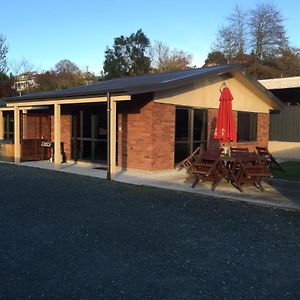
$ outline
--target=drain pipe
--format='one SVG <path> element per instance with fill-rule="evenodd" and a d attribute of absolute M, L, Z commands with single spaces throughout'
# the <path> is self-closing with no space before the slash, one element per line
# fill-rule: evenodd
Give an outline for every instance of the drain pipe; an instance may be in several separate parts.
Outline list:
<path fill-rule="evenodd" d="M 109 92 L 107 92 L 107 180 L 111 181 L 111 154 L 110 156 L 111 148 L 111 97 Z"/>

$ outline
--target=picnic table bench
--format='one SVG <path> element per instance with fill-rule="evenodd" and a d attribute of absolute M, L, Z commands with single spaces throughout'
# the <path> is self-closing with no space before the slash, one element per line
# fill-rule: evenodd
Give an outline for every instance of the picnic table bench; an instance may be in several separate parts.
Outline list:
<path fill-rule="evenodd" d="M 255 153 L 249 153 L 248 155 L 242 154 L 236 155 L 230 171 L 229 178 L 231 182 L 239 191 L 243 192 L 242 185 L 247 184 L 253 184 L 262 191 L 265 191 L 261 183 L 264 177 L 272 177 L 269 166 L 263 163 L 262 159 Z"/>

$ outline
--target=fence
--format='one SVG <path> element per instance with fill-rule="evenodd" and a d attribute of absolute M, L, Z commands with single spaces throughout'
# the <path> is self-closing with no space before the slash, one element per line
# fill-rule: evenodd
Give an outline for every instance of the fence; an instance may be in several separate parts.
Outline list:
<path fill-rule="evenodd" d="M 270 116 L 270 125 L 269 140 L 272 141 L 298 142 L 300 142 L 300 106 L 289 106 L 282 110 L 278 111 L 271 111 Z"/>

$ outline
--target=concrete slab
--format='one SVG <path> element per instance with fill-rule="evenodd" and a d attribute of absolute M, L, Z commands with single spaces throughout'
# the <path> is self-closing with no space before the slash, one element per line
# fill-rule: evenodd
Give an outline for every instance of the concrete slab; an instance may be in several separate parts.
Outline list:
<path fill-rule="evenodd" d="M 207 182 L 199 183 L 195 188 L 191 188 L 191 183 L 185 182 L 186 174 L 184 170 L 179 171 L 174 170 L 155 172 L 150 172 L 138 170 L 124 170 L 118 169 L 115 180 L 120 182 L 161 188 L 174 190 L 194 193 L 223 198 L 230 201 L 238 201 L 279 208 L 290 210 L 300 210 L 300 182 L 273 179 L 263 183 L 265 191 L 263 192 L 251 185 L 244 187 L 244 193 L 239 192 L 238 190 L 224 179 L 215 191 L 210 191 L 211 183 Z M 89 176 L 106 179 L 106 171 L 100 168 L 83 166 L 68 163 L 62 165 L 60 172 Z M 24 162 L 19 165 L 23 166 L 34 167 L 51 170 L 55 170 L 53 163 L 43 161 L 41 162 Z"/>

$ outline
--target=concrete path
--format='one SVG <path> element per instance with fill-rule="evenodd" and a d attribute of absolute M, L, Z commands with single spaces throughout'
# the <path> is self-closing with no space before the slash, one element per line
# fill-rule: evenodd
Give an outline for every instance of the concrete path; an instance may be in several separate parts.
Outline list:
<path fill-rule="evenodd" d="M 185 183 L 186 174 L 184 170 L 180 171 L 175 170 L 156 172 L 149 172 L 137 170 L 123 170 L 119 169 L 115 180 L 121 182 L 138 185 L 142 185 L 187 192 L 203 194 L 209 196 L 219 197 L 231 201 L 238 201 L 251 203 L 266 206 L 270 206 L 290 210 L 296 210 L 300 211 L 300 182 L 273 179 L 263 183 L 265 191 L 263 193 L 255 187 L 250 185 L 244 187 L 244 193 L 239 192 L 235 187 L 223 180 L 214 192 L 210 190 L 211 184 L 210 182 L 199 183 L 195 188 L 191 188 L 191 183 Z M 85 167 L 72 164 L 63 164 L 60 172 L 64 172 L 81 175 L 106 179 L 106 171 L 96 168 Z M 20 165 L 54 170 L 54 164 L 47 162 L 25 162 Z"/>

